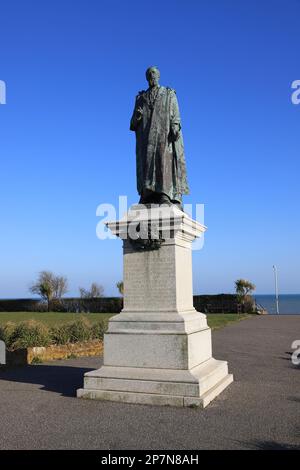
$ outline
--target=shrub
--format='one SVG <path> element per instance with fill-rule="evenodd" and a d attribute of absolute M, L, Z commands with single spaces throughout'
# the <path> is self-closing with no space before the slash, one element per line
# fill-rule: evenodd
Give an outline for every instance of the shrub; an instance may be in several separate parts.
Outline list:
<path fill-rule="evenodd" d="M 93 338 L 93 326 L 88 320 L 82 317 L 77 320 L 73 322 L 68 323 L 52 328 L 50 332 L 53 343 L 58 344 L 63 344 L 81 342 L 87 341 Z"/>
<path fill-rule="evenodd" d="M 50 329 L 50 333 L 52 341 L 55 344 L 59 344 L 61 345 L 66 344 L 70 342 L 70 325 L 68 324 L 64 324 L 59 326 L 55 326 Z"/>
<path fill-rule="evenodd" d="M 47 346 L 51 343 L 51 339 L 49 329 L 45 325 L 34 320 L 29 320 L 16 324 L 10 337 L 9 343 L 11 344 L 8 346 L 12 349 L 24 348 L 38 346 Z"/>
<path fill-rule="evenodd" d="M 98 339 L 103 340 L 104 334 L 105 333 L 106 333 L 108 326 L 108 321 L 103 320 L 93 324 L 91 328 L 92 338 L 94 339 Z"/>
<path fill-rule="evenodd" d="M 69 329 L 70 341 L 72 343 L 86 341 L 90 340 L 92 337 L 92 331 L 91 327 L 92 327 L 91 323 L 86 319 L 82 316 L 81 318 L 73 322 L 68 325 Z"/>
<path fill-rule="evenodd" d="M 8 349 L 14 349 L 41 346 L 47 346 L 50 344 L 64 344 L 82 342 L 94 339 L 102 340 L 108 325 L 108 321 L 102 321 L 92 324 L 85 317 L 80 317 L 78 320 L 57 326 L 55 326 L 50 329 L 42 323 L 32 320 L 22 322 L 17 324 L 9 322 L 4 325 L 0 325 L 0 340 L 4 341 Z"/>
<path fill-rule="evenodd" d="M 102 321 L 95 323 L 91 324 L 86 318 L 79 318 L 77 321 L 64 324 L 56 327 L 52 327 L 50 331 L 51 336 L 53 344 L 63 344 L 81 342 L 87 341 L 91 339 L 98 339 L 102 340 L 105 332 L 106 332 L 108 323 L 107 321 Z"/>
<path fill-rule="evenodd" d="M 4 341 L 5 344 L 8 349 L 10 348 L 13 340 L 13 334 L 16 326 L 13 322 L 9 322 L 3 325 L 0 325 L 0 340 Z"/>

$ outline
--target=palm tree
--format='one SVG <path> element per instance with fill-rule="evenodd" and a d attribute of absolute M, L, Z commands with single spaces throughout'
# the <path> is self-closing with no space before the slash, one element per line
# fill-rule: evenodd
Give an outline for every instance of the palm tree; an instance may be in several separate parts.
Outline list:
<path fill-rule="evenodd" d="M 238 303 L 244 306 L 246 300 L 248 295 L 253 291 L 254 291 L 256 287 L 254 284 L 247 280 L 243 279 L 237 279 L 239 280 L 235 281 L 235 286 Z"/>
<path fill-rule="evenodd" d="M 123 281 L 120 281 L 116 283 L 116 287 L 117 287 L 119 291 L 122 296 L 124 295 L 124 285 Z"/>
<path fill-rule="evenodd" d="M 50 306 L 53 301 L 60 301 L 63 296 L 68 290 L 68 283 L 67 278 L 62 276 L 58 276 L 54 274 L 50 271 L 43 271 L 39 273 L 37 281 L 30 287 L 30 291 L 34 294 L 38 295 L 47 302 L 47 310 L 50 311 Z"/>

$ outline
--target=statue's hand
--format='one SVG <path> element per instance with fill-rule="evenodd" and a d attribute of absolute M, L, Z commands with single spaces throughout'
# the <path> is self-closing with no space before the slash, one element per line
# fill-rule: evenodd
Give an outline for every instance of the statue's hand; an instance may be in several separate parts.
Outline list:
<path fill-rule="evenodd" d="M 178 124 L 175 124 L 171 125 L 171 141 L 177 141 L 179 139 L 180 133 L 180 128 Z"/>
<path fill-rule="evenodd" d="M 174 141 L 177 141 L 178 140 L 180 135 L 179 131 L 177 131 L 173 133 L 174 139 Z"/>
<path fill-rule="evenodd" d="M 137 106 L 136 113 L 136 119 L 139 120 L 142 118 L 143 114 L 143 108 L 139 106 L 138 108 Z"/>

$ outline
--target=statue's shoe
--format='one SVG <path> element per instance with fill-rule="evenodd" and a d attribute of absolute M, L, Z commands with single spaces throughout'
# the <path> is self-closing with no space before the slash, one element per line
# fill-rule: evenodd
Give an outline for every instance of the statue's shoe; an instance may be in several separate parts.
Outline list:
<path fill-rule="evenodd" d="M 183 207 L 181 202 L 177 201 L 172 201 L 172 204 L 176 206 L 177 207 L 182 211 L 183 211 Z"/>
<path fill-rule="evenodd" d="M 173 204 L 169 197 L 167 195 L 163 194 L 161 194 L 160 198 L 159 196 L 158 204 L 161 205 L 165 205 L 172 206 Z"/>

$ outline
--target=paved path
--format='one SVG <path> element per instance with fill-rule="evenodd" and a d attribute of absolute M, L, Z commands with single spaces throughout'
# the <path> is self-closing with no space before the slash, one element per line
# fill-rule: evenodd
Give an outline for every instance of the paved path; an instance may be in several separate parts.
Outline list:
<path fill-rule="evenodd" d="M 273 316 L 255 317 L 226 327 L 213 333 L 214 357 L 229 360 L 230 369 L 234 374 L 236 381 L 204 410 L 156 407 L 81 400 L 74 398 L 76 388 L 81 387 L 83 372 L 100 367 L 101 358 L 82 358 L 0 371 L 0 449 L 202 449 L 247 449 L 300 448 L 300 368 L 292 365 L 290 356 L 292 340 L 300 339 L 300 316 Z"/>

